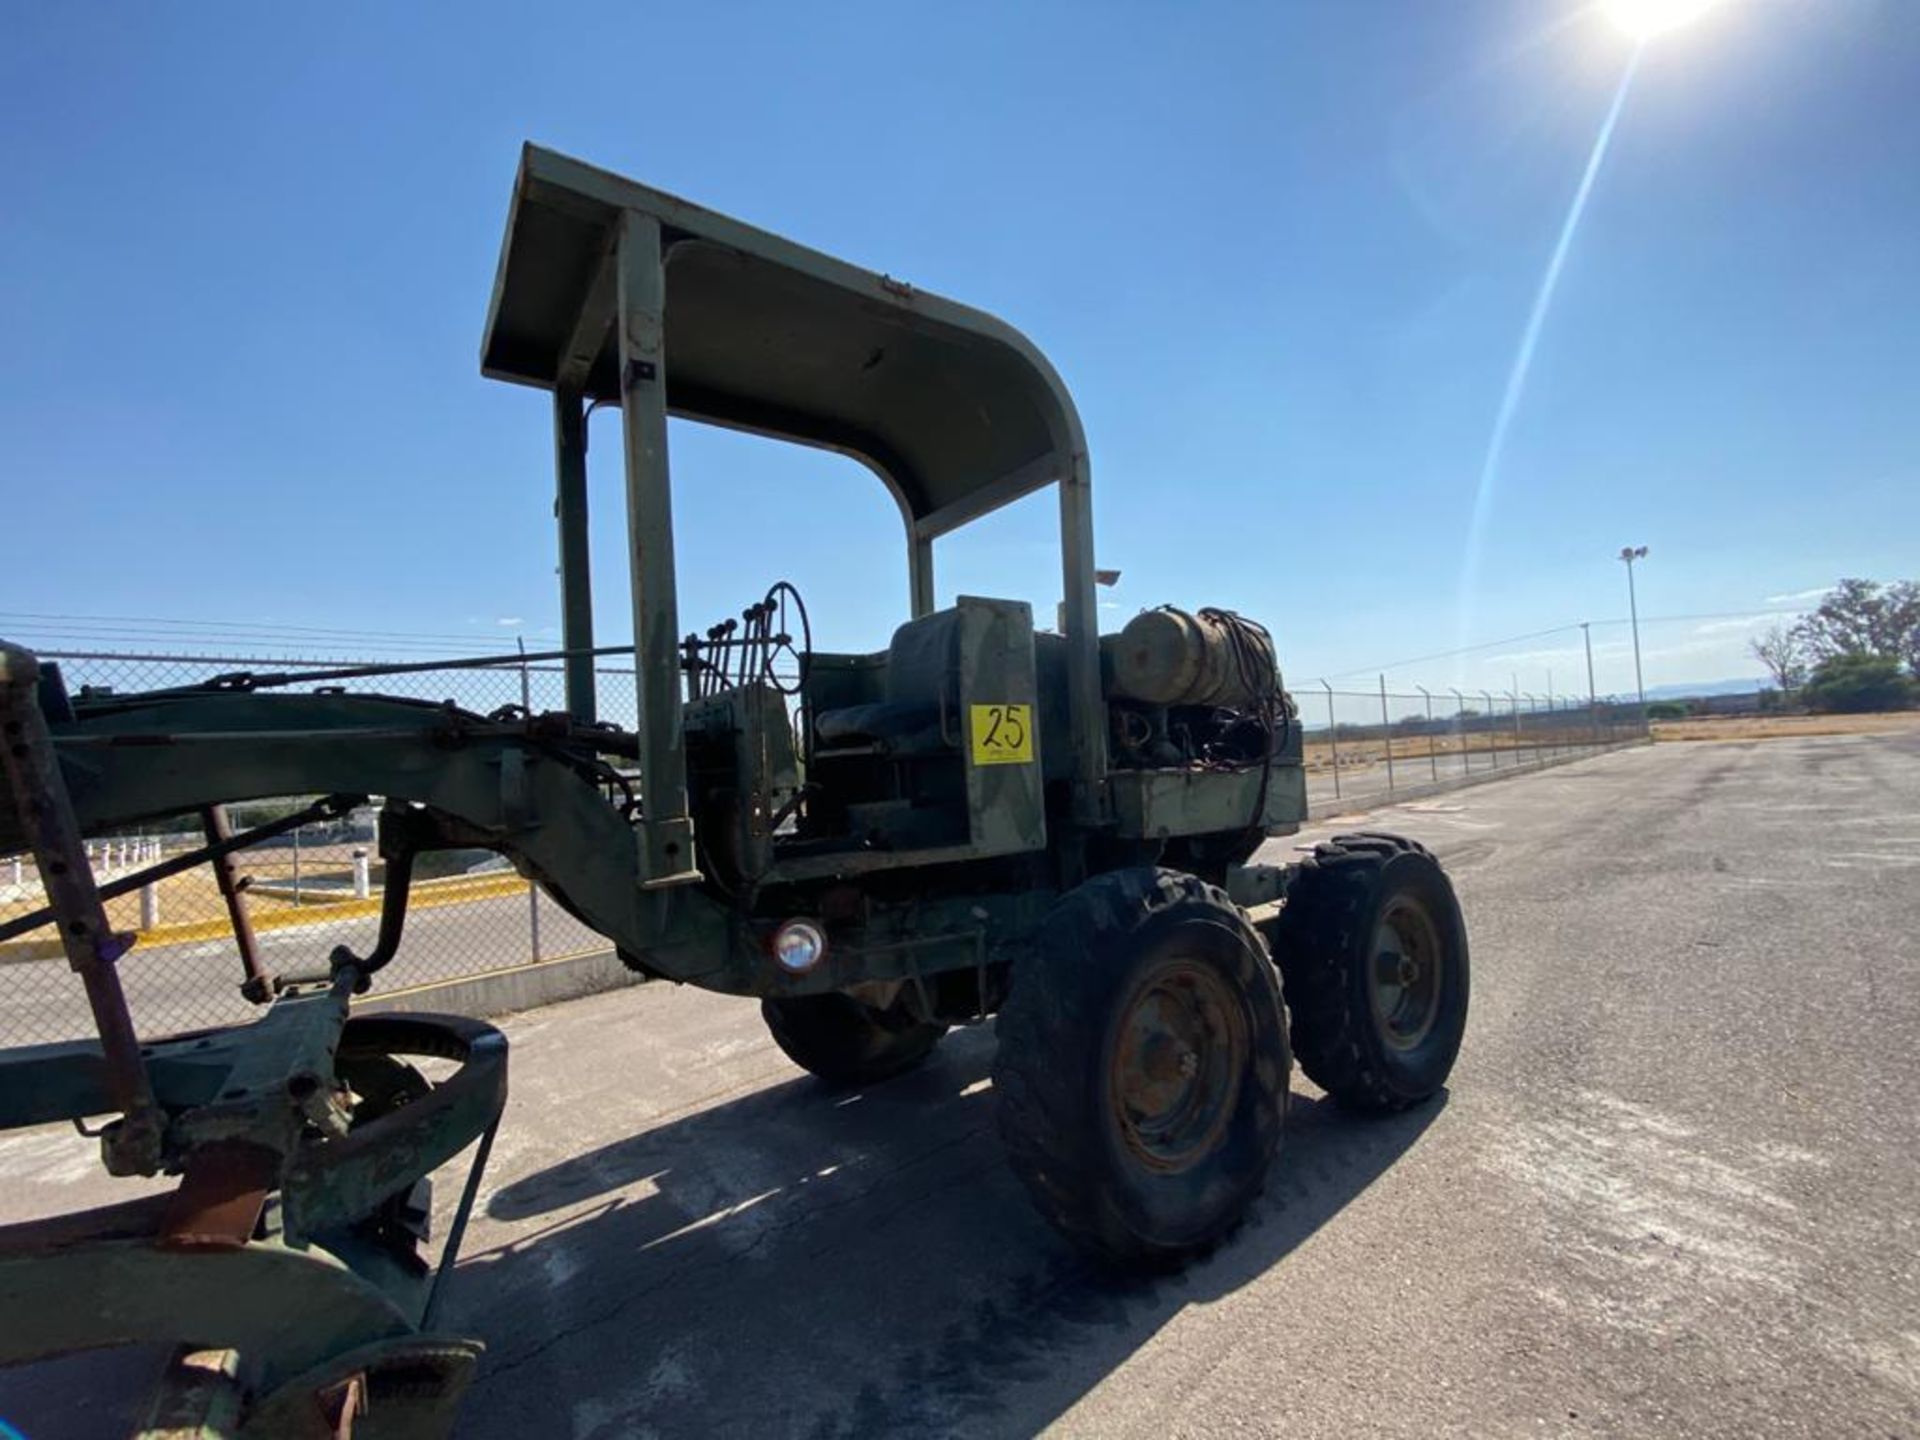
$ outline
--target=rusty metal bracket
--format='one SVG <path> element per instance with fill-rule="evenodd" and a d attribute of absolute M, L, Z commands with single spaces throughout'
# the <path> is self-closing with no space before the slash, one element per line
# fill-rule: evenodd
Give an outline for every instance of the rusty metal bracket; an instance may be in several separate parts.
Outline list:
<path fill-rule="evenodd" d="M 80 976 L 101 1042 L 110 1091 L 122 1117 L 101 1139 L 107 1169 L 118 1174 L 153 1174 L 160 1167 L 163 1120 L 154 1098 L 115 963 L 131 946 L 130 937 L 112 932 L 38 699 L 39 664 L 31 654 L 0 641 L 0 767 L 5 771 L 9 796 L 28 835 L 71 968 Z"/>
<path fill-rule="evenodd" d="M 231 852 L 223 851 L 210 857 L 209 863 L 227 911 L 243 970 L 242 995 L 256 1004 L 268 1003 L 272 997 L 271 982 L 260 961 L 258 945 L 244 893 L 246 879 L 240 876 Z M 233 838 L 225 805 L 207 806 L 201 813 L 202 825 L 210 848 L 218 848 Z"/>

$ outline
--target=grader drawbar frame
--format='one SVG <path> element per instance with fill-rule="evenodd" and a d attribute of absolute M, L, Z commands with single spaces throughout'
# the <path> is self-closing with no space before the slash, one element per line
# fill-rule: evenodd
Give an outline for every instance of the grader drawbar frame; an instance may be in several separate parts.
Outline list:
<path fill-rule="evenodd" d="M 66 1120 L 99 1139 L 105 1170 L 117 1176 L 179 1175 L 178 1187 L 142 1199 L 0 1228 L 0 1366 L 109 1345 L 174 1346 L 138 1433 L 228 1440 L 356 1435 L 421 1440 L 446 1434 L 482 1346 L 436 1328 L 443 1287 L 461 1240 L 506 1098 L 506 1041 L 492 1026 L 451 1016 L 348 1014 L 381 961 L 337 948 L 323 972 L 269 979 L 252 972 L 242 988 L 269 1007 L 253 1025 L 144 1041 L 136 1036 L 117 966 L 132 940 L 113 931 L 82 840 L 83 831 L 47 722 L 47 706 L 60 707 L 57 676 L 24 651 L 0 643 L 0 754 L 10 841 L 32 851 L 50 903 L 29 922 L 53 922 L 87 999 L 98 1038 L 0 1052 L 0 1131 Z M 470 1150 L 465 1181 L 435 1265 L 422 1258 L 431 1202 L 426 1176 Z M 254 836 L 218 838 L 188 860 L 217 861 Z M 430 1082 L 413 1060 L 450 1062 L 453 1073 Z M 91 1132 L 87 1119 L 114 1116 Z"/>

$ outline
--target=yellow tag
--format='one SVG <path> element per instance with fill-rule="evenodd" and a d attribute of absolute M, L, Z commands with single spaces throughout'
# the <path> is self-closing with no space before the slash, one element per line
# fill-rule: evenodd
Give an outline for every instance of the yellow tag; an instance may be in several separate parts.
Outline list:
<path fill-rule="evenodd" d="M 1031 763 L 1033 759 L 1032 707 L 1024 704 L 972 704 L 970 708 L 971 754 L 974 765 Z"/>

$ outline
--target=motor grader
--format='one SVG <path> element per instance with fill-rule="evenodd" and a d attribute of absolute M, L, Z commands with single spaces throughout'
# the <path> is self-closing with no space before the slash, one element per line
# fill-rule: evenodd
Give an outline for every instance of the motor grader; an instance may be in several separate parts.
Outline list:
<path fill-rule="evenodd" d="M 183 1347 L 158 1415 L 197 1414 L 216 1435 L 441 1434 L 479 1343 L 437 1331 L 435 1305 L 505 1093 L 504 1042 L 479 1023 L 357 1015 L 350 1007 L 402 945 L 412 862 L 433 849 L 496 850 L 645 976 L 757 999 L 779 1048 L 833 1086 L 871 1085 L 927 1059 L 949 1027 L 998 1019 L 993 1086 L 1009 1160 L 1045 1217 L 1076 1245 L 1117 1266 L 1169 1267 L 1218 1243 L 1246 1213 L 1281 1145 L 1293 1062 L 1347 1108 L 1389 1112 L 1433 1096 L 1453 1066 L 1469 1005 L 1467 936 L 1448 878 L 1420 845 L 1378 833 L 1341 837 L 1284 866 L 1255 855 L 1307 817 L 1301 728 L 1266 628 L 1229 610 L 1159 608 L 1099 635 L 1089 448 L 1067 389 L 1035 346 L 1000 320 L 550 151 L 528 146 L 520 162 L 480 355 L 484 374 L 551 392 L 566 710 L 483 714 L 377 692 L 385 666 L 324 675 L 230 674 L 159 692 L 69 693 L 56 668 L 10 646 L 0 653 L 9 803 L 0 808 L 0 851 L 34 851 L 48 901 L 28 922 L 57 924 L 98 1020 L 98 1039 L 0 1056 L 0 1126 L 94 1116 L 110 1172 L 181 1177 L 172 1194 L 0 1237 L 0 1361 L 111 1342 L 167 1340 Z M 243 991 L 266 1008 L 254 1025 L 184 1037 L 136 1037 L 115 975 L 127 938 L 112 934 L 100 904 L 144 877 L 96 881 L 81 841 L 153 817 L 201 816 L 208 844 L 162 866 L 216 865 L 286 822 L 234 836 L 221 820 L 228 802 L 291 795 L 333 814 L 377 796 L 387 878 L 378 941 L 365 957 L 337 947 L 305 974 L 269 975 L 242 940 Z M 800 595 L 778 582 L 737 618 L 687 630 L 677 602 L 669 476 L 669 416 L 833 450 L 865 463 L 899 504 L 908 561 L 904 617 L 877 653 L 816 648 Z M 937 595 L 937 539 L 1046 486 L 1058 493 L 1061 607 L 1050 629 L 1017 600 Z M 594 404 L 619 407 L 634 640 L 596 645 L 588 539 L 586 414 Z M 421 1257 L 422 1176 L 477 1140 L 479 1151 L 437 1275 Z M 602 720 L 597 656 L 631 658 L 639 700 L 632 730 Z M 419 1055 L 458 1061 L 453 1077 L 429 1080 Z"/>

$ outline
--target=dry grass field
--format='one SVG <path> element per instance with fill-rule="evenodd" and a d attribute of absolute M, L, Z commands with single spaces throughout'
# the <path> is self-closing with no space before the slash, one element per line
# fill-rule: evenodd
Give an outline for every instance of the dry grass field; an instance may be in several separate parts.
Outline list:
<path fill-rule="evenodd" d="M 1847 715 L 1713 716 L 1654 722 L 1651 728 L 1654 741 L 1729 741 L 1838 735 L 1884 734 L 1920 729 L 1920 711 Z"/>

